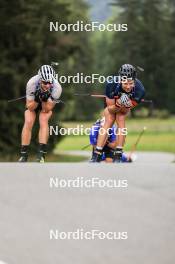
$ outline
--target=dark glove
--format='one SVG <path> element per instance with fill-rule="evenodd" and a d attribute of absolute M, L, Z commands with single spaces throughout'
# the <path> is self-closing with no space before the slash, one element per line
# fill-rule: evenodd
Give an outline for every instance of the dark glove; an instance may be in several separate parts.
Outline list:
<path fill-rule="evenodd" d="M 50 91 L 45 91 L 40 93 L 40 97 L 41 101 L 46 102 L 51 95 Z"/>
<path fill-rule="evenodd" d="M 35 96 L 34 101 L 38 103 L 41 101 L 40 98 L 41 91 L 39 89 L 35 91 L 34 96 Z"/>
<path fill-rule="evenodd" d="M 113 155 L 114 155 L 113 158 L 113 162 L 118 163 L 118 162 L 122 162 L 122 152 L 123 154 L 122 148 L 118 148 L 118 147 L 114 150 Z"/>

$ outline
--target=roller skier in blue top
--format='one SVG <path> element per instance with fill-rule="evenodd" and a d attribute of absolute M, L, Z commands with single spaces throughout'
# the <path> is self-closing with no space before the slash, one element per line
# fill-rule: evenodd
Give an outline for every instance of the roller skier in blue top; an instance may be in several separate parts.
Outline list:
<path fill-rule="evenodd" d="M 139 104 L 145 95 L 145 90 L 143 85 L 140 80 L 136 79 L 137 73 L 135 67 L 129 64 L 125 64 L 120 67 L 117 77 L 118 82 L 114 81 L 109 83 L 107 83 L 105 91 L 106 99 L 106 107 L 104 111 L 105 122 L 103 126 L 105 133 L 99 135 L 98 137 L 97 144 L 92 157 L 92 162 L 100 162 L 102 159 L 103 149 L 106 144 L 108 137 L 108 132 L 107 134 L 108 129 L 112 127 L 116 121 L 117 126 L 120 131 L 125 128 L 125 121 L 127 116 L 131 110 Z M 113 151 L 113 162 L 122 162 L 122 154 L 126 136 L 119 132 L 117 139 L 116 145 Z"/>

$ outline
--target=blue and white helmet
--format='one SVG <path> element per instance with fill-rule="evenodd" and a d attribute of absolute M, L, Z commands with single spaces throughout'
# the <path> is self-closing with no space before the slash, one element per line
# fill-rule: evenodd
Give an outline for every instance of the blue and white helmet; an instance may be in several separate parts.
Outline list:
<path fill-rule="evenodd" d="M 55 72 L 52 66 L 48 65 L 42 65 L 38 72 L 38 74 L 41 80 L 46 82 L 53 83 L 54 79 L 56 76 Z"/>

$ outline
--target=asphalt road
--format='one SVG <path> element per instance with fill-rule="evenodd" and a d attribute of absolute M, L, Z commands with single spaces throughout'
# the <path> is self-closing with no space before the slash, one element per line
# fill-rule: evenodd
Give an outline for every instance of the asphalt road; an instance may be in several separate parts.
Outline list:
<path fill-rule="evenodd" d="M 0 264 L 98 264 L 117 264 L 175 264 L 175 258 L 175 172 L 175 163 L 171 163 L 173 155 L 157 156 L 153 155 L 152 159 L 148 159 L 147 154 L 142 154 L 140 161 L 130 164 L 100 164 L 72 163 L 49 163 L 41 164 L 31 163 L 27 164 L 7 163 L 0 163 Z M 97 236 L 94 240 L 78 239 L 49 239 L 50 231 L 68 232 L 79 230 L 88 231 L 99 230 L 105 233 L 110 232 L 127 232 L 128 238 L 112 240 L 106 239 L 100 240 Z M 97 186 L 93 188 L 51 188 L 49 184 L 52 179 L 64 182 L 72 179 L 77 181 L 78 177 L 82 179 L 83 184 L 86 180 L 100 179 L 105 183 L 108 179 L 118 182 L 126 181 L 128 186 L 124 188 L 101 188 Z"/>
<path fill-rule="evenodd" d="M 144 163 L 142 164 L 149 163 L 157 163 L 159 164 L 163 162 L 164 163 L 170 163 L 174 161 L 175 161 L 175 155 L 171 153 L 157 152 L 137 152 L 139 151 L 133 153 L 133 154 L 136 158 L 136 163 Z M 91 158 L 92 152 L 90 151 L 85 151 L 79 150 L 81 151 L 74 150 L 76 151 L 57 151 L 56 154 L 62 154 L 66 155 L 83 156 L 88 158 L 89 159 Z M 127 151 L 126 154 L 129 154 Z"/>

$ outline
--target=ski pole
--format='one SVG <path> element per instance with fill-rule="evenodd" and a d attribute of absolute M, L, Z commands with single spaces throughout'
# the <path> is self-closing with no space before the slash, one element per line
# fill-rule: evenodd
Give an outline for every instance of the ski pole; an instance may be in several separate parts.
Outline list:
<path fill-rule="evenodd" d="M 90 146 L 92 144 L 89 144 L 87 145 L 80 149 L 83 150 L 84 150 Z"/>
<path fill-rule="evenodd" d="M 83 93 L 85 94 L 81 93 L 83 94 L 79 93 L 76 93 L 73 95 L 78 96 L 88 96 L 98 98 L 105 98 L 108 96 L 105 95 L 97 94 L 93 94 Z M 152 100 L 142 99 L 141 98 L 141 102 L 144 103 L 152 103 L 153 101 Z M 114 98 L 119 98 L 115 96 L 114 96 Z"/>
<path fill-rule="evenodd" d="M 146 130 L 147 128 L 148 127 L 144 127 L 143 129 L 139 134 L 136 140 L 136 141 L 131 148 L 131 150 L 128 156 L 129 160 L 130 159 L 132 155 L 136 150 L 137 146 L 141 139 L 141 138 Z"/>
<path fill-rule="evenodd" d="M 26 98 L 26 96 L 24 96 L 17 98 L 6 101 L 9 103 L 13 102 Z"/>
<path fill-rule="evenodd" d="M 27 96 L 24 96 L 17 98 L 6 101 L 9 103 L 13 102 L 27 98 L 25 97 Z M 61 100 L 57 100 L 55 102 L 57 103 L 61 103 L 65 105 L 65 104 L 66 103 Z"/>

